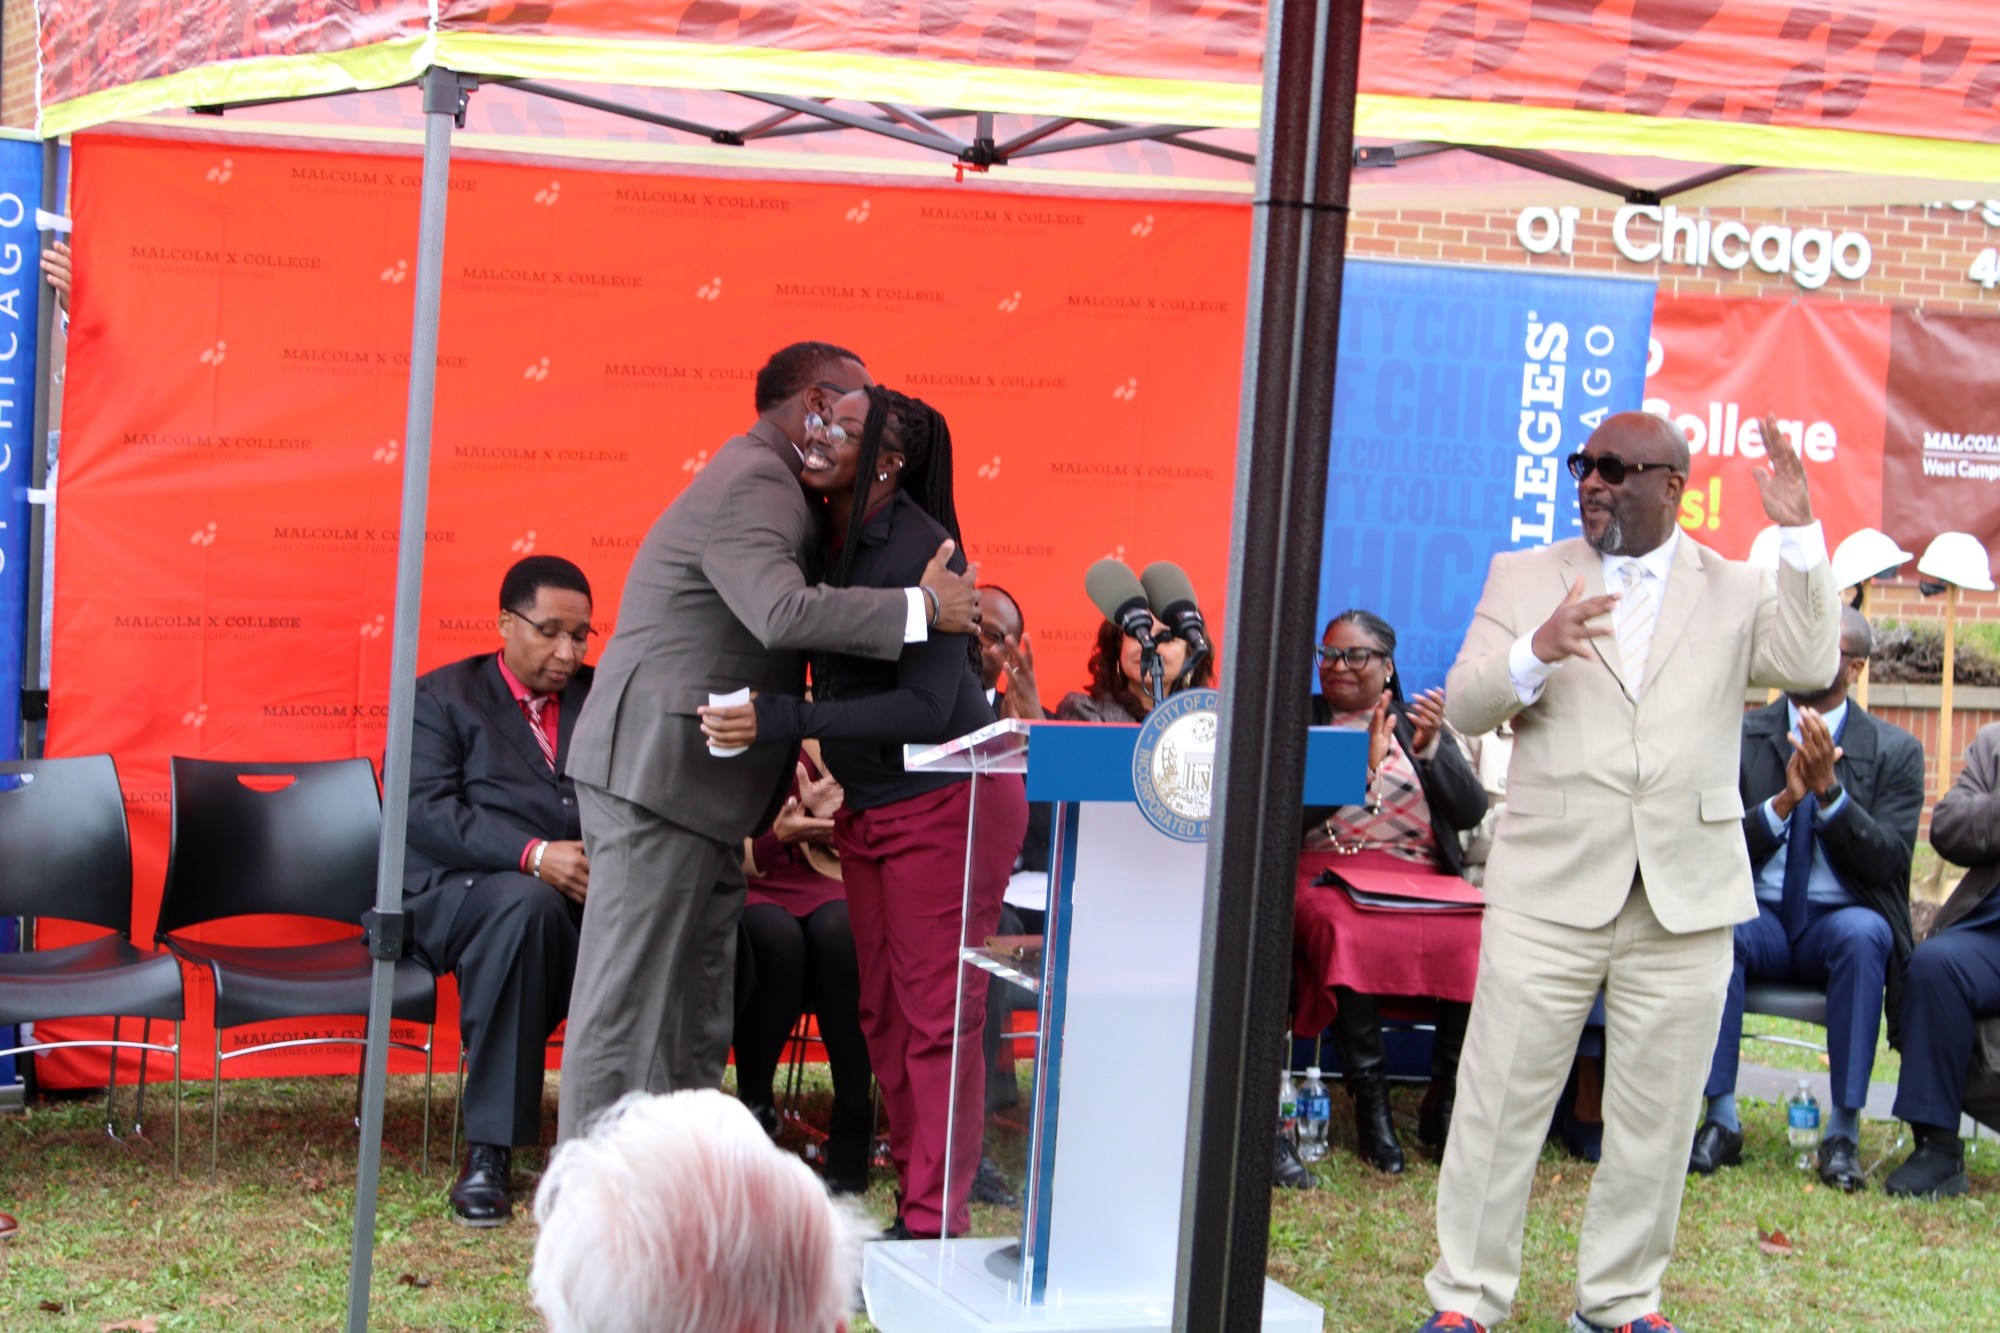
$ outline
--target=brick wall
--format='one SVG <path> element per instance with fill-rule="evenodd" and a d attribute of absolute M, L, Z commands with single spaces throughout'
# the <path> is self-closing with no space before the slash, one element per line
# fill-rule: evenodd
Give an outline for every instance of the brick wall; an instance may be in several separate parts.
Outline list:
<path fill-rule="evenodd" d="M 1734 272 L 1714 264 L 1702 269 L 1661 262 L 1636 264 L 1617 252 L 1611 237 L 1616 208 L 1583 209 L 1577 221 L 1574 253 L 1529 254 L 1516 237 L 1514 212 L 1410 210 L 1356 213 L 1350 220 L 1349 253 L 1358 256 L 1657 277 L 1662 294 L 1847 301 L 1918 306 L 1941 313 L 2000 313 L 2000 292 L 1984 290 L 1966 276 L 1980 251 L 2000 244 L 2000 228 L 1988 225 L 1980 211 L 1915 205 L 1833 209 L 1683 209 L 1684 214 L 1713 221 L 1736 220 L 1753 229 L 1764 224 L 1858 232 L 1869 239 L 1874 257 L 1865 278 L 1852 282 L 1833 276 L 1817 291 L 1805 291 L 1787 274 L 1768 274 L 1749 264 Z M 1635 228 L 1634 235 L 1654 239 L 1659 229 L 1650 221 Z"/>
<path fill-rule="evenodd" d="M 0 125 L 28 128 L 33 126 L 35 106 L 35 82 L 37 68 L 34 5 L 32 0 L 0 0 L 0 74 Z"/>

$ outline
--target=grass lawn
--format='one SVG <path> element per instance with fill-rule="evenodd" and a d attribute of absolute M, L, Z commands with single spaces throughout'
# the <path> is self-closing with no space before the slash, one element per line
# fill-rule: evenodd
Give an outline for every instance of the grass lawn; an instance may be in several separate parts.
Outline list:
<path fill-rule="evenodd" d="M 0 1330 L 329 1330 L 343 1325 L 354 1168 L 351 1081 L 320 1079 L 234 1083 L 227 1092 L 220 1181 L 206 1182 L 207 1088 L 189 1089 L 184 1180 L 171 1183 L 169 1123 L 155 1108 L 151 1142 L 106 1140 L 99 1100 L 53 1102 L 0 1122 L 0 1209 L 20 1216 L 24 1231 L 0 1252 Z M 2000 1265 L 2000 1152 L 1989 1139 L 1972 1151 L 1973 1195 L 1937 1206 L 1828 1192 L 1789 1163 L 1777 1108 L 1747 1101 L 1748 1164 L 1689 1186 L 1666 1307 L 1692 1333 L 1832 1327 L 1906 1332 L 1990 1319 L 1992 1275 Z M 452 1223 L 445 1200 L 449 1094 L 438 1102 L 430 1177 L 417 1176 L 421 1080 L 395 1078 L 390 1095 L 371 1328 L 382 1330 L 537 1330 L 525 1283 L 535 1232 L 524 1218 L 499 1231 L 469 1232 Z M 1420 1278 L 1430 1262 L 1435 1167 L 1419 1158 L 1401 1180 L 1376 1175 L 1353 1158 L 1343 1096 L 1335 1092 L 1335 1151 L 1317 1168 L 1321 1189 L 1277 1196 L 1272 1225 L 1271 1275 L 1326 1307 L 1329 1333 L 1407 1333 L 1424 1315 Z M 1556 1333 L 1570 1311 L 1571 1264 L 1591 1171 L 1551 1148 L 1539 1165 L 1515 1329 Z M 997 1121 L 992 1144 L 1005 1169 L 1019 1171 L 1020 1133 Z M 1897 1127 L 1871 1123 L 1864 1129 L 1864 1165 L 1888 1152 Z M 1009 1210 L 976 1209 L 979 1234 L 1011 1234 L 1019 1219 Z M 1789 1257 L 1760 1252 L 1758 1227 L 1782 1229 L 1793 1247 Z M 881 1174 L 863 1205 L 878 1219 L 890 1216 L 889 1186 Z M 1413 1146 L 1416 1093 L 1396 1093 L 1405 1141 Z M 810 1091 L 805 1115 L 823 1124 L 825 1092 Z M 517 1175 L 532 1175 L 540 1154 L 517 1153 Z M 1870 1177 L 1876 1187 L 1895 1157 Z"/>

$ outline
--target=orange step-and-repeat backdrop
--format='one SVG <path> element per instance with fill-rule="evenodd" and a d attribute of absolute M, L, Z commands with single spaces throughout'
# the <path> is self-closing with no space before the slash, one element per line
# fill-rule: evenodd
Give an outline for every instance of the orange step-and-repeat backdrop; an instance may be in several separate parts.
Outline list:
<path fill-rule="evenodd" d="M 656 175 L 464 158 L 453 163 L 419 669 L 498 646 L 494 622 L 501 573 L 528 551 L 572 557 L 593 580 L 600 624 L 613 622 L 627 564 L 648 526 L 720 444 L 751 421 L 753 374 L 771 350 L 801 337 L 834 340 L 862 354 L 879 380 L 931 400 L 951 419 L 968 552 L 1024 605 L 1046 696 L 1080 687 L 1097 617 L 1081 590 L 1083 569 L 1104 554 L 1185 564 L 1216 621 L 1224 583 L 1251 218 L 1242 205 L 1017 196 L 972 183 L 921 188 Z M 413 157 L 270 149 L 105 135 L 78 137 L 73 164 L 78 263 L 59 474 L 50 754 L 112 753 L 125 783 L 136 870 L 135 938 L 150 940 L 166 861 L 170 755 L 281 760 L 380 755 L 383 748 L 420 168 Z M 302 1050 L 229 1062 L 239 1075 L 352 1068 L 352 1053 Z M 43 1059 L 51 1083 L 102 1082 L 103 1060 L 87 1052 Z M 208 994 L 190 986 L 189 1075 L 206 1072 Z"/>

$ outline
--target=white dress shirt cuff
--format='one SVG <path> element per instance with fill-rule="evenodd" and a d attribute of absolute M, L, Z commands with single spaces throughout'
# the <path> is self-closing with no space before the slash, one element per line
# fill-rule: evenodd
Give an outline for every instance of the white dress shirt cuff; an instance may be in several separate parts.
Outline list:
<path fill-rule="evenodd" d="M 1775 838 L 1781 841 L 1788 837 L 1789 819 L 1780 817 L 1776 812 L 1774 807 L 1775 797 L 1766 800 L 1761 806 L 1768 831 Z"/>
<path fill-rule="evenodd" d="M 903 642 L 908 643 L 925 642 L 928 636 L 927 627 L 928 613 L 927 602 L 921 587 L 905 588 L 908 603 Z"/>
<path fill-rule="evenodd" d="M 1508 659 L 1510 676 L 1517 695 L 1523 705 L 1532 704 L 1538 699 L 1547 681 L 1561 666 L 1561 662 L 1551 663 L 1543 662 L 1533 653 L 1531 633 L 1518 638 L 1511 647 Z"/>
<path fill-rule="evenodd" d="M 1784 562 L 1800 572 L 1809 572 L 1828 559 L 1822 526 L 1817 520 L 1807 525 L 1799 527 L 1780 527 L 1779 532 L 1779 555 Z"/>

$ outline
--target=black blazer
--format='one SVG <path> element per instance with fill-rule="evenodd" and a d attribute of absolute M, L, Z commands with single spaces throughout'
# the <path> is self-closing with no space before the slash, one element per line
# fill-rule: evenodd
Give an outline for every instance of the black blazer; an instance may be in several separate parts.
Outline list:
<path fill-rule="evenodd" d="M 1430 761 L 1415 757 L 1414 725 L 1401 701 L 1392 701 L 1395 738 L 1412 760 L 1432 818 L 1434 839 L 1441 870 L 1460 876 L 1464 867 L 1464 854 L 1456 833 L 1476 826 L 1488 810 L 1488 797 L 1474 770 L 1448 729 L 1441 731 L 1435 756 Z M 1308 831 L 1324 822 L 1338 807 L 1309 805 L 1305 810 L 1302 829 Z M 1332 712 L 1323 695 L 1312 698 L 1311 725 L 1327 726 Z"/>
<path fill-rule="evenodd" d="M 529 839 L 577 840 L 581 833 L 574 783 L 551 771 L 521 709 L 500 674 L 496 652 L 488 652 L 427 672 L 416 684 L 404 888 L 406 900 L 413 900 L 415 943 L 432 958 L 442 957 L 454 917 L 471 885 L 486 874 L 517 869 Z M 557 772 L 562 769 L 594 672 L 582 665 L 562 693 L 557 732 Z"/>
<path fill-rule="evenodd" d="M 1905 963 L 1914 945 L 1909 900 L 1910 869 L 1925 789 L 1924 755 L 1920 743 L 1907 731 L 1872 717 L 1850 698 L 1835 772 L 1849 802 L 1842 814 L 1817 834 L 1829 864 L 1858 902 L 1882 915 L 1892 930 L 1894 945 L 1887 973 L 1886 1011 L 1890 1044 L 1900 1045 L 1900 998 Z M 1739 783 L 1745 810 L 1743 829 L 1754 873 L 1760 873 L 1772 856 L 1782 854 L 1785 842 L 1772 836 L 1760 806 L 1783 788 L 1790 753 L 1787 701 L 1783 700 L 1744 714 Z"/>

